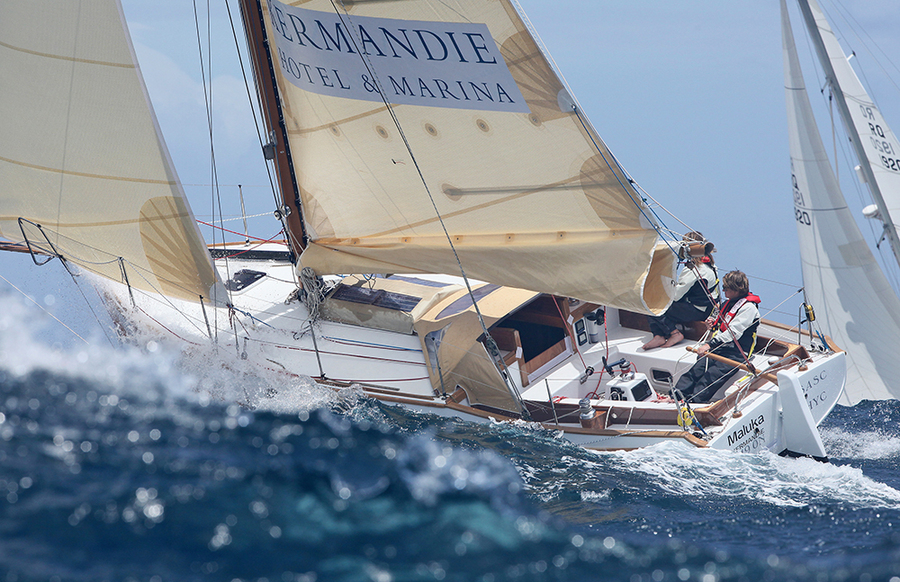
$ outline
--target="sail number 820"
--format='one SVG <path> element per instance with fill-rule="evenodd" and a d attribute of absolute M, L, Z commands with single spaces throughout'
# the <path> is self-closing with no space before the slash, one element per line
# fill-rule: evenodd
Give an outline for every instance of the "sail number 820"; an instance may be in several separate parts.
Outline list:
<path fill-rule="evenodd" d="M 900 160 L 890 157 L 882 155 L 881 157 L 884 167 L 891 170 L 895 171 L 900 172 Z"/>

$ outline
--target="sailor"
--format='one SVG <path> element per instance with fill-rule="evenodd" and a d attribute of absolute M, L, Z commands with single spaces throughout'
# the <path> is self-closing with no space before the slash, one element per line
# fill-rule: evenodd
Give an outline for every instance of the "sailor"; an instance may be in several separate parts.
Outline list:
<path fill-rule="evenodd" d="M 686 244 L 683 248 L 688 249 L 686 266 L 682 269 L 675 287 L 674 301 L 664 314 L 654 317 L 648 317 L 650 329 L 654 336 L 642 346 L 644 350 L 660 347 L 668 347 L 676 345 L 684 339 L 682 332 L 676 328 L 676 324 L 697 321 L 703 321 L 708 318 L 719 299 L 718 284 L 718 276 L 712 254 L 715 245 L 706 241 L 701 232 L 693 231 L 684 235 L 683 240 Z"/>
<path fill-rule="evenodd" d="M 717 318 L 707 320 L 707 325 L 713 332 L 711 339 L 697 347 L 698 361 L 677 381 L 676 388 L 688 400 L 695 402 L 708 402 L 716 393 L 739 369 L 735 365 L 714 360 L 704 356 L 708 351 L 744 364 L 754 351 L 760 318 L 757 306 L 761 298 L 749 292 L 749 281 L 742 271 L 732 271 L 723 276 L 723 288 L 726 300 L 720 307 Z"/>

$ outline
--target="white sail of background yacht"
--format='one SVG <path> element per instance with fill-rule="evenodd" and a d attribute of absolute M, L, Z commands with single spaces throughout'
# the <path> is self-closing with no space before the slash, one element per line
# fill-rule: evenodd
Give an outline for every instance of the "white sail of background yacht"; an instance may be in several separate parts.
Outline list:
<path fill-rule="evenodd" d="M 817 309 L 818 323 L 822 331 L 848 352 L 848 371 L 845 397 L 851 405 L 865 399 L 875 400 L 900 397 L 900 360 L 896 355 L 900 332 L 900 302 L 863 237 L 840 189 L 815 122 L 796 52 L 785 0 L 781 0 L 786 92 L 794 199 L 805 293 L 809 302 Z M 894 169 L 881 157 L 897 151 L 897 141 L 855 75 L 815 0 L 808 2 L 816 24 L 810 35 L 820 35 L 834 74 L 826 74 L 834 92 L 841 91 L 853 122 L 847 129 L 856 146 L 866 151 L 861 162 L 883 195 L 882 218 L 889 221 L 890 212 L 900 212 L 900 166 Z"/>

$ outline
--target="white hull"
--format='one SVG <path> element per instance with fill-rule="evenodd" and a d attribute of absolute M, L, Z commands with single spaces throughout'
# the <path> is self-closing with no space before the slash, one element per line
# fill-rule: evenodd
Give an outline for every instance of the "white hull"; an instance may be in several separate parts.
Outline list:
<path fill-rule="evenodd" d="M 570 442 L 595 450 L 636 449 L 669 440 L 683 441 L 696 446 L 750 453 L 764 451 L 825 457 L 816 426 L 831 410 L 843 390 L 845 375 L 844 353 L 810 353 L 788 340 L 798 336 L 768 325 L 760 329 L 761 343 L 768 343 L 768 352 L 753 356 L 757 370 L 766 370 L 777 355 L 796 354 L 805 360 L 805 370 L 798 367 L 796 357 L 782 364 L 774 384 L 775 372 L 755 379 L 749 374 L 737 373 L 734 387 L 724 391 L 730 396 L 710 403 L 691 406 L 702 427 L 686 430 L 677 424 L 679 405 L 661 398 L 696 359 L 685 347 L 693 342 L 643 352 L 640 346 L 648 339 L 648 332 L 630 327 L 644 320 L 633 314 L 624 314 L 608 309 L 604 328 L 593 328 L 593 344 L 580 320 L 563 327 L 560 313 L 558 326 L 568 332 L 558 345 L 526 363 L 521 354 L 504 353 L 510 374 L 532 418 L 548 429 L 561 430 Z M 289 263 L 231 258 L 222 279 L 244 268 L 267 274 L 245 288 L 232 293 L 235 310 L 232 328 L 226 310 L 200 306 L 183 304 L 175 317 L 163 314 L 172 304 L 157 302 L 154 312 L 148 295 L 134 294 L 140 310 L 128 307 L 131 301 L 124 287 L 116 290 L 115 310 L 142 327 L 155 328 L 160 334 L 206 342 L 206 322 L 217 342 L 234 347 L 236 330 L 238 355 L 269 370 L 293 376 L 309 376 L 321 384 L 338 388 L 354 385 L 381 402 L 445 416 L 456 416 L 475 421 L 528 421 L 521 415 L 469 399 L 469 392 L 457 385 L 440 388 L 418 335 L 320 319 L 310 328 L 308 311 L 302 300 L 285 301 L 296 289 Z M 606 399 L 612 375 L 603 370 L 603 358 L 612 363 L 623 358 L 647 378 L 653 393 L 644 401 Z M 589 395 L 596 419 L 582 423 L 578 409 L 579 401 Z M 587 365 L 597 371 L 581 382 Z M 617 373 L 612 385 L 628 380 Z M 434 277 L 434 281 L 451 281 L 449 277 Z"/>

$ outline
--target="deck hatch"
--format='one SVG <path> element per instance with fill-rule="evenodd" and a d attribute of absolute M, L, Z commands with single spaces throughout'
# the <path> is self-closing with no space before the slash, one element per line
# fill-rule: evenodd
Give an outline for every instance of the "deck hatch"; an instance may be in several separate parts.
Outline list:
<path fill-rule="evenodd" d="M 373 289 L 362 287 L 340 285 L 330 298 L 334 299 L 373 306 L 387 309 L 405 312 L 411 312 L 419 302 L 420 298 L 399 293 L 386 291 L 382 289 Z"/>

